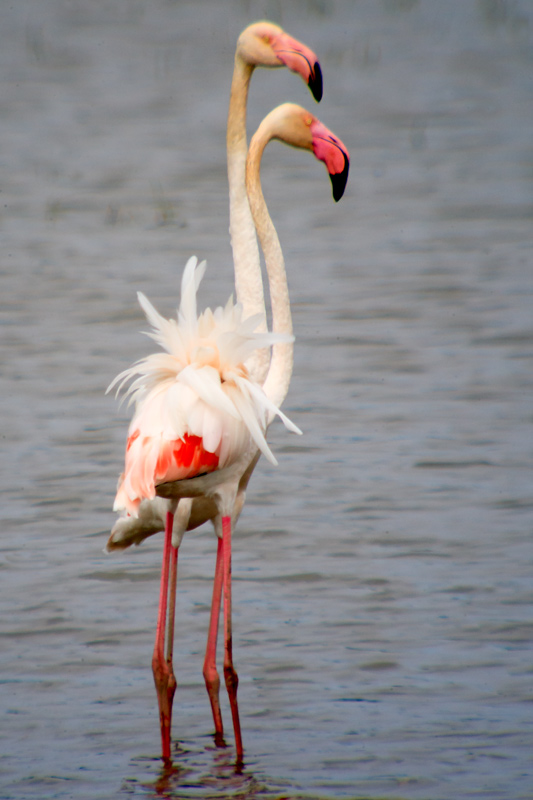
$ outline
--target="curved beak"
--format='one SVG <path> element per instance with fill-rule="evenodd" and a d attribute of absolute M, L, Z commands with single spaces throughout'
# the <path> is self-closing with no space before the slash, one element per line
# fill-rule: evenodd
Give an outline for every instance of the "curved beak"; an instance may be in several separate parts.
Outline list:
<path fill-rule="evenodd" d="M 276 55 L 281 62 L 291 70 L 301 75 L 304 80 L 308 85 L 317 103 L 321 100 L 323 92 L 323 85 L 322 74 L 320 66 L 316 56 L 312 50 L 292 37 L 283 32 L 276 40 L 272 42 L 272 47 Z"/>
<path fill-rule="evenodd" d="M 344 160 L 344 166 L 341 172 L 337 173 L 329 173 L 332 186 L 332 191 L 335 202 L 340 200 L 344 193 L 348 178 L 349 168 L 349 156 L 347 152 L 341 150 Z"/>
<path fill-rule="evenodd" d="M 324 162 L 331 180 L 334 200 L 337 202 L 343 195 L 347 183 L 349 170 L 349 154 L 347 148 L 325 125 L 315 118 L 311 124 L 312 144 L 314 154 L 316 158 Z"/>

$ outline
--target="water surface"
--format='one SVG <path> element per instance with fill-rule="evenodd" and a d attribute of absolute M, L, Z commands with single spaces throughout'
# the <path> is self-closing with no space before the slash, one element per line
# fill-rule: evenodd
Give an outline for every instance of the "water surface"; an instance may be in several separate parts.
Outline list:
<path fill-rule="evenodd" d="M 1 317 L 2 507 L 0 795 L 4 798 L 216 797 L 427 798 L 527 798 L 532 792 L 532 386 L 532 7 L 524 0 L 366 1 L 232 2 L 70 3 L 21 0 L 0 10 L 2 97 Z M 286 256 L 297 337 L 295 371 L 285 409 L 306 435 L 295 439 L 276 423 L 268 434 L 280 467 L 259 462 L 235 539 L 234 640 L 246 760 L 243 774 L 234 774 L 231 732 L 226 750 L 216 750 L 201 672 L 216 546 L 210 528 L 187 537 L 182 547 L 176 636 L 175 773 L 161 773 L 157 714 L 150 667 L 157 604 L 161 536 L 120 555 L 102 553 L 113 519 L 111 509 L 129 414 L 103 393 L 114 375 L 149 349 L 134 292 L 141 290 L 168 316 L 177 304 L 181 270 L 191 253 L 209 261 L 200 301 L 207 305 L 225 302 L 233 286 L 228 227 L 224 132 L 234 44 L 243 26 L 265 15 L 316 49 L 325 75 L 325 97 L 317 112 L 351 149 L 352 165 L 347 195 L 335 206 L 325 172 L 306 155 L 273 144 L 265 156 L 263 182 Z M 282 70 L 256 73 L 250 97 L 250 129 L 276 104 L 289 99 L 314 110 L 314 102 L 298 78 Z"/>

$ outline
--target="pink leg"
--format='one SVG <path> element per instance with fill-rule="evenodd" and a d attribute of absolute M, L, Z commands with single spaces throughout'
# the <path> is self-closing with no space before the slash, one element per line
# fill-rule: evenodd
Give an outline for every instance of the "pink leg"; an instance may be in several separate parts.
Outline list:
<path fill-rule="evenodd" d="M 161 576 L 159 605 L 155 644 L 152 662 L 152 666 L 159 706 L 162 748 L 162 757 L 165 762 L 170 762 L 171 738 L 170 740 L 172 704 L 175 687 L 175 680 L 172 668 L 172 639 L 169 638 L 169 652 L 166 659 L 164 654 L 166 620 L 169 585 L 169 570 L 172 550 L 172 565 L 171 610 L 170 614 L 173 628 L 174 612 L 172 605 L 175 600 L 177 565 L 177 549 L 171 546 L 173 519 L 173 513 L 167 512 Z"/>
<path fill-rule="evenodd" d="M 218 746 L 223 743 L 223 726 L 219 700 L 220 679 L 216 667 L 216 651 L 223 579 L 223 540 L 218 539 L 217 553 L 209 628 L 208 639 L 203 671 L 204 678 L 211 705 L 215 729 L 215 742 Z"/>
<path fill-rule="evenodd" d="M 225 681 L 228 693 L 234 728 L 237 762 L 242 764 L 243 754 L 243 749 L 237 698 L 238 677 L 233 665 L 232 650 L 231 598 L 231 517 L 225 515 L 222 519 L 223 540 L 223 577 L 224 599 L 224 671 Z"/>
<path fill-rule="evenodd" d="M 167 692 L 171 718 L 174 694 L 176 689 L 176 680 L 173 669 L 173 652 L 175 621 L 176 592 L 177 588 L 177 574 L 178 548 L 171 545 L 170 560 L 170 564 L 168 610 L 167 643 L 167 652 L 166 661 L 169 674 Z"/>

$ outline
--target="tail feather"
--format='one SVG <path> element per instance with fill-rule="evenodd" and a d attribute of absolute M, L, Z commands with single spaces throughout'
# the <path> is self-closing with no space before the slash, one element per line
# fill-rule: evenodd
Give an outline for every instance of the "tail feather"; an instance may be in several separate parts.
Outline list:
<path fill-rule="evenodd" d="M 186 336 L 191 338 L 196 335 L 198 323 L 197 316 L 197 306 L 196 297 L 198 289 L 205 272 L 206 262 L 204 261 L 199 264 L 196 257 L 192 256 L 188 261 L 184 270 L 181 286 L 181 300 L 178 312 L 178 324 L 184 328 Z"/>

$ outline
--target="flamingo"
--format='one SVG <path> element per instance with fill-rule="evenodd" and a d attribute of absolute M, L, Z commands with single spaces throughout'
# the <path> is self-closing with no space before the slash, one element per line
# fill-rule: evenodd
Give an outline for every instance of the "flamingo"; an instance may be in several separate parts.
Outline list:
<path fill-rule="evenodd" d="M 236 47 L 228 113 L 226 138 L 230 217 L 230 235 L 233 257 L 237 300 L 242 304 L 245 317 L 260 314 L 260 321 L 257 330 L 266 330 L 266 317 L 259 251 L 245 187 L 245 168 L 247 153 L 246 118 L 248 95 L 251 79 L 256 66 L 275 68 L 285 66 L 300 76 L 308 85 L 317 103 L 322 98 L 323 84 L 320 65 L 314 52 L 275 24 L 268 21 L 260 21 L 247 26 L 239 36 Z M 135 517 L 123 511 L 114 524 L 106 546 L 108 552 L 125 549 L 133 544 L 138 545 L 146 538 L 165 529 L 168 502 L 156 497 L 151 500 L 142 501 Z M 195 498 L 188 518 L 187 529 L 191 530 L 216 516 L 216 507 L 207 498 Z M 261 384 L 266 377 L 269 361 L 269 349 L 263 348 L 253 352 L 246 364 L 250 374 Z M 245 491 L 257 458 L 248 473 L 243 477 L 235 511 L 236 518 L 244 503 Z M 173 523 L 177 526 L 181 518 L 179 514 Z"/>
<path fill-rule="evenodd" d="M 118 385 L 118 392 L 131 380 L 126 393 L 137 405 L 128 435 L 125 472 L 116 495 L 115 510 L 126 510 L 134 516 L 143 500 L 160 496 L 169 500 L 163 559 L 159 608 L 153 667 L 159 702 L 163 761 L 170 761 L 171 712 L 175 686 L 172 660 L 177 554 L 195 499 L 207 499 L 216 506 L 214 521 L 218 542 L 212 602 L 204 675 L 213 713 L 216 741 L 222 742 L 223 729 L 218 696 L 220 683 L 215 660 L 222 591 L 224 598 L 224 674 L 232 714 L 237 762 L 242 764 L 243 748 L 237 700 L 238 677 L 233 665 L 231 617 L 231 542 L 233 521 L 241 482 L 261 451 L 273 464 L 277 463 L 265 440 L 266 429 L 276 415 L 295 433 L 301 432 L 279 409 L 288 389 L 292 366 L 292 325 L 285 269 L 280 244 L 265 204 L 260 185 L 260 162 L 265 146 L 273 137 L 299 148 L 312 150 L 317 159 L 324 161 L 332 181 L 335 201 L 342 197 L 348 174 L 349 160 L 346 148 L 320 121 L 299 106 L 284 103 L 262 121 L 250 145 L 246 167 L 246 186 L 253 219 L 265 257 L 271 295 L 273 334 L 256 330 L 261 320 L 256 316 L 244 318 L 242 306 L 230 300 L 225 307 L 196 316 L 196 294 L 206 266 L 193 258 L 187 263 L 182 280 L 182 294 L 177 321 L 163 319 L 143 295 L 138 298 L 152 327 L 151 336 L 168 352 L 150 355 L 117 376 L 109 388 Z M 245 363 L 254 350 L 272 347 L 272 360 L 263 388 L 251 377 Z M 169 612 L 167 651 L 165 657 L 165 630 L 168 600 Z M 180 520 L 178 537 L 173 523 L 174 511 Z"/>

